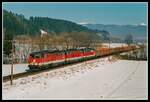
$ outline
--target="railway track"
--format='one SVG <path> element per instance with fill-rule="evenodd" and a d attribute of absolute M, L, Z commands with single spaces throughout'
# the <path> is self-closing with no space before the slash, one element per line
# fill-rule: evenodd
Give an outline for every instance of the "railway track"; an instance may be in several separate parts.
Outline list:
<path fill-rule="evenodd" d="M 29 76 L 37 74 L 48 71 L 54 70 L 60 68 L 66 67 L 66 66 L 78 64 L 83 62 L 84 61 L 80 61 L 76 62 L 68 63 L 64 65 L 55 66 L 48 68 L 35 71 L 30 71 L 28 70 L 25 72 L 14 74 L 13 75 L 13 80 L 20 78 Z M 96 59 L 103 58 L 108 56 L 113 55 L 120 53 L 131 51 L 133 50 L 129 50 L 127 51 L 115 52 L 113 53 L 101 56 L 96 56 L 96 57 L 84 60 L 85 61 Z M 11 75 L 7 75 L 9 76 L 4 76 L 3 78 L 3 82 L 5 82 L 10 81 L 11 77 Z M 132 49 L 135 50 L 137 49 Z"/>

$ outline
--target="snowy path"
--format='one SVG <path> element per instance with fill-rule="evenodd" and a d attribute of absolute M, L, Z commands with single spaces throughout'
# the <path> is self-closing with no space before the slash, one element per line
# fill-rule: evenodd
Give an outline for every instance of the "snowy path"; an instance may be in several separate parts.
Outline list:
<path fill-rule="evenodd" d="M 147 84 L 147 79 L 148 75 L 145 73 L 148 73 L 146 67 L 147 69 L 147 62 L 143 61 L 134 61 L 118 60 L 114 62 L 108 62 L 107 58 L 102 58 L 104 59 L 98 59 L 71 66 L 63 67 L 65 68 L 55 70 L 50 72 L 46 72 L 36 75 L 18 79 L 14 81 L 14 85 L 12 86 L 11 87 L 9 82 L 3 83 L 3 99 L 136 99 L 140 98 L 147 99 L 147 89 L 148 91 Z"/>

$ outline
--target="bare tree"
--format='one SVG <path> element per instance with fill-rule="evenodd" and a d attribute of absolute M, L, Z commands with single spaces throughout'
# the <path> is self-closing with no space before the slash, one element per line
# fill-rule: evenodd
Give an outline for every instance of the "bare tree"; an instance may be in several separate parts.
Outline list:
<path fill-rule="evenodd" d="M 132 34 L 127 34 L 124 41 L 129 45 L 132 43 L 133 43 L 133 38 Z"/>
<path fill-rule="evenodd" d="M 60 42 L 61 42 L 63 47 L 66 49 L 72 48 L 73 46 L 73 39 L 71 35 L 71 33 L 66 32 L 62 32 L 64 33 L 61 33 L 60 38 Z"/>

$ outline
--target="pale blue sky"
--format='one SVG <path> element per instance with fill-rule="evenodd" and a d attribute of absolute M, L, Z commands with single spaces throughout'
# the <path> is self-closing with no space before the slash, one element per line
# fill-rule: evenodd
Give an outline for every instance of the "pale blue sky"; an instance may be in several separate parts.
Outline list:
<path fill-rule="evenodd" d="M 147 11 L 147 7 L 148 9 L 147 3 L 50 3 L 43 3 L 39 2 L 41 3 L 4 3 L 2 4 L 3 8 L 9 11 L 11 11 L 15 13 L 22 14 L 27 18 L 28 18 L 31 16 L 38 16 L 54 18 L 58 19 L 62 19 L 72 21 L 78 23 L 90 23 L 109 24 L 137 24 L 146 23 L 147 25 L 147 15 L 148 17 Z"/>

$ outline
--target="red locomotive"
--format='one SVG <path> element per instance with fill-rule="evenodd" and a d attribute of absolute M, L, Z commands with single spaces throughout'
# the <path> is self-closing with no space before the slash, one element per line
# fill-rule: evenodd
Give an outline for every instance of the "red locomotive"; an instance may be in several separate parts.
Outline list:
<path fill-rule="evenodd" d="M 30 70 L 31 69 L 36 69 L 48 67 L 56 65 L 65 64 L 67 63 L 79 61 L 90 58 L 95 57 L 96 54 L 94 49 L 90 48 L 79 48 L 81 49 L 76 49 L 60 50 L 62 51 L 58 50 L 45 50 L 37 52 L 35 52 L 31 53 L 28 60 Z"/>
<path fill-rule="evenodd" d="M 28 60 L 29 66 L 30 69 L 34 69 L 49 68 L 51 66 L 60 65 L 73 62 L 82 61 L 86 60 L 87 59 L 94 58 L 98 56 L 102 56 L 111 54 L 120 52 L 132 50 L 136 48 L 135 46 L 124 46 L 126 47 L 122 47 L 110 48 L 111 49 L 107 48 L 101 48 L 96 50 L 92 48 L 84 48 L 76 49 L 60 50 L 45 50 L 37 52 L 35 52 L 31 53 Z"/>

